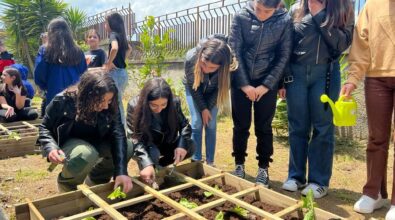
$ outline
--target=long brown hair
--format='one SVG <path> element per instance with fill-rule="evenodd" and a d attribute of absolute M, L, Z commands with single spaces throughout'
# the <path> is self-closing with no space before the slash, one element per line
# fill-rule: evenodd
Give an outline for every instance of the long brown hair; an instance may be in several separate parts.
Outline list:
<path fill-rule="evenodd" d="M 76 121 L 82 121 L 87 124 L 93 125 L 96 124 L 97 114 L 95 109 L 98 104 L 102 102 L 103 98 L 106 93 L 113 93 L 113 97 L 109 106 L 108 110 L 112 116 L 112 120 L 114 119 L 118 111 L 117 97 L 118 91 L 114 82 L 110 75 L 105 72 L 101 69 L 97 68 L 92 68 L 82 75 L 79 84 L 69 87 L 64 94 L 73 98 L 76 100 L 76 106 L 77 112 Z"/>
<path fill-rule="evenodd" d="M 12 86 L 16 86 L 21 88 L 21 92 L 22 91 L 26 92 L 26 89 L 23 84 L 22 81 L 21 75 L 19 71 L 15 68 L 10 66 L 6 66 L 3 71 L 3 74 L 7 73 L 10 77 L 15 77 L 15 78 L 12 83 Z M 3 84 L 0 84 L 0 92 L 2 92 L 6 91 L 7 86 L 5 83 L 1 83 Z M 8 93 L 6 93 L 6 96 L 8 96 Z M 10 89 L 9 87 L 8 89 Z"/>
<path fill-rule="evenodd" d="M 74 41 L 70 28 L 66 21 L 62 18 L 55 18 L 49 23 L 48 28 L 48 42 L 45 51 L 45 58 L 47 62 L 57 64 L 69 66 L 75 66 L 82 62 L 82 50 L 78 47 Z"/>
<path fill-rule="evenodd" d="M 166 81 L 162 78 L 152 78 L 146 82 L 144 87 L 140 92 L 137 105 L 134 110 L 132 117 L 132 127 L 133 133 L 132 137 L 141 141 L 148 143 L 152 141 L 152 137 L 150 129 L 152 118 L 152 112 L 149 106 L 149 102 L 156 100 L 160 98 L 164 98 L 168 100 L 167 106 L 160 114 L 162 118 L 163 123 L 165 127 L 166 139 L 169 143 L 177 134 L 179 127 L 177 115 L 177 111 L 173 101 L 174 97 L 170 87 Z"/>
<path fill-rule="evenodd" d="M 202 60 L 215 64 L 220 66 L 218 70 L 218 87 L 219 89 L 217 101 L 217 105 L 221 111 L 227 111 L 229 108 L 229 100 L 230 76 L 230 72 L 236 70 L 238 66 L 238 63 L 230 48 L 227 43 L 221 40 L 215 38 L 211 38 L 206 41 L 202 42 L 197 53 L 197 57 L 194 69 L 194 80 L 193 89 L 196 91 L 203 81 L 204 77 L 199 64 Z"/>
<path fill-rule="evenodd" d="M 326 27 L 330 28 L 334 27 L 341 28 L 345 28 L 351 16 L 354 16 L 352 4 L 350 0 L 323 0 L 326 8 L 326 16 L 325 20 L 321 25 L 322 27 Z M 300 0 L 299 7 L 296 12 L 294 17 L 296 22 L 300 22 L 305 15 L 309 13 L 308 4 L 308 0 Z"/>

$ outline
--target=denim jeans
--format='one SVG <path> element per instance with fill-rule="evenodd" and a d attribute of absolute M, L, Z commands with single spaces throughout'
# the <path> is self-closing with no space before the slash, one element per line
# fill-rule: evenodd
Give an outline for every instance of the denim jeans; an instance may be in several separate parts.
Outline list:
<path fill-rule="evenodd" d="M 103 142 L 95 146 L 88 142 L 81 139 L 71 138 L 63 145 L 62 149 L 69 158 L 67 163 L 63 167 L 62 171 L 58 176 L 58 186 L 61 191 L 71 191 L 77 189 L 77 185 L 82 184 L 88 175 L 91 181 L 96 184 L 102 184 L 110 181 L 114 173 L 114 167 L 111 152 L 111 143 L 107 142 Z M 133 146 L 128 140 L 127 155 L 128 162 L 132 158 Z"/>
<path fill-rule="evenodd" d="M 195 143 L 196 148 L 195 152 L 192 157 L 193 160 L 198 160 L 198 161 L 202 160 L 202 139 L 203 125 L 202 120 L 201 113 L 198 109 L 188 88 L 186 88 L 186 98 L 188 106 L 191 116 L 192 139 Z M 212 163 L 214 162 L 216 143 L 216 134 L 217 118 L 218 108 L 214 107 L 210 110 L 211 118 L 208 124 L 205 128 L 205 134 L 206 156 L 206 163 Z"/>
<path fill-rule="evenodd" d="M 290 154 L 288 179 L 296 180 L 302 184 L 306 183 L 306 165 L 308 161 L 308 183 L 314 183 L 323 186 L 329 186 L 332 170 L 334 147 L 334 129 L 332 112 L 330 108 L 325 109 L 324 104 L 320 101 L 320 97 L 325 91 L 326 75 L 329 64 L 307 65 L 292 64 L 291 68 L 294 78 L 293 82 L 286 84 L 289 127 L 289 132 Z M 335 63 L 330 80 L 330 87 L 328 96 L 333 100 L 337 100 L 340 88 L 340 68 L 338 63 Z"/>
<path fill-rule="evenodd" d="M 118 101 L 119 109 L 120 111 L 123 124 L 125 124 L 126 120 L 125 119 L 125 114 L 122 100 L 123 94 L 125 90 L 128 83 L 128 74 L 126 69 L 116 68 L 112 70 L 111 70 L 109 74 L 111 74 L 111 76 L 115 83 L 118 90 Z"/>

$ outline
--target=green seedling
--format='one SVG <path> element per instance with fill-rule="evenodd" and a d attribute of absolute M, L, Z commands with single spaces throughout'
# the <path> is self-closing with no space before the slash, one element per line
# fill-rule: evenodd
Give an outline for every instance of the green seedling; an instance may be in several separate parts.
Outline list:
<path fill-rule="evenodd" d="M 92 217 L 87 217 L 85 218 L 81 219 L 83 220 L 96 220 L 96 218 Z"/>
<path fill-rule="evenodd" d="M 203 193 L 206 198 L 208 198 L 212 196 L 213 196 L 213 192 L 207 191 L 203 192 Z M 217 186 L 219 185 L 215 185 L 214 187 L 216 190 L 220 190 L 221 189 Z"/>
<path fill-rule="evenodd" d="M 302 197 L 301 201 L 302 199 L 303 204 L 302 208 L 306 210 L 304 217 L 304 220 L 315 220 L 315 213 L 314 208 L 318 206 L 317 205 L 314 201 L 314 195 L 312 189 L 310 189 L 307 194 L 306 197 Z"/>
<path fill-rule="evenodd" d="M 17 141 L 21 140 L 21 138 L 19 134 L 15 132 L 11 132 L 8 134 L 8 138 L 9 140 L 13 139 Z"/>
<path fill-rule="evenodd" d="M 110 194 L 109 194 L 107 198 L 111 200 L 116 200 L 114 199 L 122 198 L 122 199 L 126 198 L 126 194 L 123 192 L 122 191 L 120 186 L 119 186 Z"/>
<path fill-rule="evenodd" d="M 181 205 L 189 209 L 192 209 L 198 207 L 198 205 L 197 204 L 193 202 L 189 202 L 186 198 L 181 198 L 179 202 Z"/>
<path fill-rule="evenodd" d="M 224 220 L 224 214 L 221 210 L 215 217 L 215 220 Z"/>
<path fill-rule="evenodd" d="M 229 211 L 234 213 L 241 217 L 246 218 L 248 217 L 248 212 L 249 214 L 248 210 L 245 209 L 240 207 L 241 206 L 237 206 L 235 207 L 231 210 Z"/>

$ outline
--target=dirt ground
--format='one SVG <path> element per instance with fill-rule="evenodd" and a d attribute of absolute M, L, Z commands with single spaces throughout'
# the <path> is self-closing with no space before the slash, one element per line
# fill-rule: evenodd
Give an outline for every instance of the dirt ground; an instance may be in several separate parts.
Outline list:
<path fill-rule="evenodd" d="M 376 211 L 373 215 L 361 215 L 352 211 L 352 205 L 361 195 L 361 190 L 366 178 L 365 151 L 365 143 L 361 143 L 341 141 L 337 143 L 334 161 L 333 174 L 329 191 L 329 195 L 317 201 L 319 207 L 325 210 L 332 212 L 349 219 L 360 219 L 383 218 L 390 205 L 388 200 L 386 207 Z M 50 173 L 46 170 L 49 164 L 39 155 L 28 155 L 30 156 L 0 160 L 0 204 L 5 210 L 10 219 L 14 219 L 14 204 L 24 202 L 26 197 L 33 200 L 50 196 L 57 194 L 56 179 L 61 167 L 57 167 L 54 172 Z M 281 190 L 281 184 L 286 179 L 288 167 L 289 147 L 286 137 L 276 136 L 275 138 L 274 161 L 271 166 L 269 171 L 273 190 L 274 190 L 300 200 L 300 193 L 291 193 Z M 218 124 L 216 162 L 217 168 L 227 171 L 231 171 L 234 167 L 233 159 L 230 154 L 232 145 L 232 121 L 228 118 L 222 118 Z M 246 161 L 246 170 L 249 175 L 247 179 L 254 181 L 257 169 L 257 162 L 255 159 L 255 138 L 252 131 L 248 151 L 249 156 Z M 389 187 L 392 186 L 393 151 L 391 148 L 388 172 Z M 137 175 L 136 163 L 130 161 L 129 166 L 129 175 Z"/>

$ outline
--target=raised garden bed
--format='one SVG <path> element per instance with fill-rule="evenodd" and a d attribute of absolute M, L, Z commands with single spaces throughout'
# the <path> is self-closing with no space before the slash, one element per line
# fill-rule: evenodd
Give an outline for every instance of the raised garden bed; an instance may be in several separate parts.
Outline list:
<path fill-rule="evenodd" d="M 29 154 L 39 153 L 40 151 L 38 146 L 36 146 L 36 142 L 38 137 L 38 126 L 43 120 L 36 120 L 32 121 L 23 121 L 11 123 L 0 123 L 0 159 L 19 156 L 23 156 Z"/>
<path fill-rule="evenodd" d="M 15 210 L 17 219 L 80 219 L 91 217 L 98 219 L 214 219 L 221 212 L 226 219 L 302 219 L 304 214 L 300 211 L 301 203 L 291 198 L 237 177 L 200 163 L 192 163 L 178 166 L 174 175 L 182 181 L 178 185 L 158 191 L 140 182 L 137 178 L 133 178 L 134 186 L 132 191 L 128 193 L 126 199 L 111 201 L 106 196 L 112 192 L 112 183 L 105 184 L 89 188 L 84 185 L 79 185 L 79 190 L 32 202 L 16 205 Z M 341 219 L 343 218 L 315 207 L 315 219 Z M 157 176 L 159 186 L 166 183 L 164 179 L 169 170 L 162 170 Z M 188 199 L 188 204 L 192 202 L 197 203 L 192 207 L 187 208 L 179 203 L 181 199 Z M 248 214 L 242 217 L 234 211 L 236 207 L 243 210 Z M 211 192 L 211 196 L 205 197 L 204 192 Z"/>

